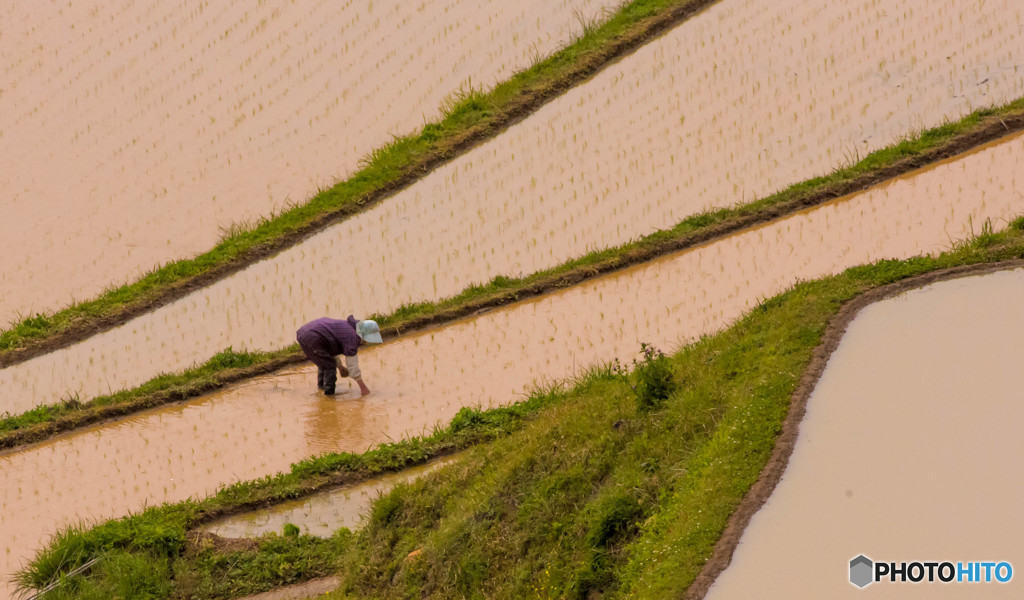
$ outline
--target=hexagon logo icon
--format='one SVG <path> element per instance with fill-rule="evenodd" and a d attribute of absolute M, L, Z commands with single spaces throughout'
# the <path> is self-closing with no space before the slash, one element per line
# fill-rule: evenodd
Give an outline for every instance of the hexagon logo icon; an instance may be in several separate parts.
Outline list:
<path fill-rule="evenodd" d="M 873 561 L 864 555 L 859 555 L 850 561 L 849 566 L 849 575 L 850 583 L 861 589 L 873 582 Z"/>

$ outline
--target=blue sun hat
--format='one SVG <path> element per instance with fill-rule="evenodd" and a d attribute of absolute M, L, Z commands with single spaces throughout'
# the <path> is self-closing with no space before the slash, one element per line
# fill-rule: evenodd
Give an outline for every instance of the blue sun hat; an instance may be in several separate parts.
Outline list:
<path fill-rule="evenodd" d="M 378 344 L 382 343 L 383 341 L 378 324 L 372 320 L 359 320 L 356 325 L 356 332 L 360 339 L 367 343 Z"/>

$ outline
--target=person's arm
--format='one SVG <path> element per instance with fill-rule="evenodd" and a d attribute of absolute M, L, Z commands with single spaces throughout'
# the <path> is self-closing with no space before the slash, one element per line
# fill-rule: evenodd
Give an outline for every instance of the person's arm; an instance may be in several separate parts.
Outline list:
<path fill-rule="evenodd" d="M 360 390 L 362 396 L 368 395 L 371 392 L 361 378 L 361 372 L 359 368 L 357 356 L 346 356 L 345 360 L 349 376 L 356 381 L 359 386 Z"/>

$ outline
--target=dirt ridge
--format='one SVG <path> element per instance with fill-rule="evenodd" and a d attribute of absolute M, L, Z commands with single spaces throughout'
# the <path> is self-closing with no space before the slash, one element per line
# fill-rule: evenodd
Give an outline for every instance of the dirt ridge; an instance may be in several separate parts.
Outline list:
<path fill-rule="evenodd" d="M 729 520 L 709 559 L 686 592 L 685 600 L 702 600 L 718 577 L 729 565 L 744 531 L 752 518 L 769 499 L 780 480 L 792 455 L 809 399 L 832 354 L 838 347 L 849 325 L 864 307 L 908 291 L 939 282 L 1024 267 L 1024 259 L 1013 259 L 1000 262 L 958 266 L 926 273 L 865 291 L 845 303 L 829 322 L 821 342 L 817 348 L 791 399 L 789 409 L 770 457 L 757 480 L 744 496 Z"/>

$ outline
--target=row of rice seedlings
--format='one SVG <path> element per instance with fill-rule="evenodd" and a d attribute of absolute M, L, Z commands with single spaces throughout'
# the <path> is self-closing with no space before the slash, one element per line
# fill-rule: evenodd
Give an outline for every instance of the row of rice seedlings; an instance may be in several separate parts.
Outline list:
<path fill-rule="evenodd" d="M 0 67 L 4 67 L 0 159 L 5 165 L 0 192 L 23 211 L 42 214 L 70 211 L 63 220 L 11 219 L 0 233 L 0 255 L 10 257 L 0 301 L 0 321 L 8 322 L 16 313 L 56 309 L 75 297 L 83 299 L 165 262 L 197 254 L 216 244 L 220 227 L 264 215 L 308 197 L 354 169 L 361 157 L 389 141 L 392 133 L 410 133 L 438 116 L 442 100 L 469 81 L 491 83 L 529 65 L 531 47 L 550 54 L 579 32 L 573 9 L 596 15 L 618 0 L 552 3 L 449 0 L 442 2 L 376 4 L 305 0 L 287 8 L 266 3 L 233 2 L 190 7 L 152 1 L 114 5 L 90 2 L 25 12 L 12 19 L 23 31 L 0 42 Z M 31 284 L 40 278 L 49 284 L 41 289 Z"/>
<path fill-rule="evenodd" d="M 78 518 L 104 518 L 149 504 L 204 494 L 218 485 L 278 472 L 302 457 L 334 450 L 360 451 L 378 442 L 428 431 L 434 424 L 447 422 L 462 406 L 505 404 L 536 385 L 582 373 L 587 366 L 611 360 L 630 361 L 642 341 L 667 349 L 723 327 L 760 302 L 797 282 L 866 262 L 938 251 L 986 221 L 1007 218 L 1024 211 L 1023 182 L 1013 168 L 1024 150 L 1024 136 L 903 179 L 707 245 L 528 302 L 363 351 L 362 365 L 373 394 L 361 400 L 347 387 L 338 399 L 325 399 L 315 393 L 313 368 L 307 367 L 260 379 L 181 406 L 165 408 L 0 457 L 0 537 L 7 544 L 0 573 L 12 573 L 18 560 L 61 524 Z M 172 347 L 195 346 L 199 340 L 181 334 L 175 319 L 159 324 L 173 336 Z M 21 385 L 43 385 L 60 371 L 21 380 Z M 277 322 L 283 306 L 295 306 L 298 298 L 278 296 Z M 147 343 L 140 343 L 135 352 L 160 357 Z M 56 496 L 54 485 L 77 493 Z M 16 389 L 18 382 L 4 381 L 0 389 Z"/>

